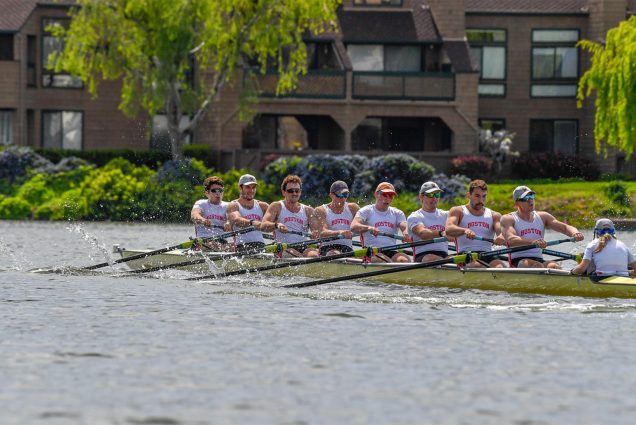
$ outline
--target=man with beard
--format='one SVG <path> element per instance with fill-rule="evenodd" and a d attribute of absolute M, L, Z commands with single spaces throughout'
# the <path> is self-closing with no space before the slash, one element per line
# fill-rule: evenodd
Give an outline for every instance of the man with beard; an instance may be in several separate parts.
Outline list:
<path fill-rule="evenodd" d="M 347 202 L 350 192 L 346 182 L 338 180 L 332 183 L 330 188 L 329 195 L 331 202 L 320 206 L 315 209 L 314 219 L 322 237 L 342 235 L 343 239 L 326 242 L 321 245 L 320 250 L 320 255 L 332 255 L 344 252 L 351 252 L 353 243 L 352 240 L 353 235 L 350 229 L 351 224 L 354 217 L 360 208 L 357 203 Z"/>
<path fill-rule="evenodd" d="M 466 205 L 452 207 L 449 212 L 445 233 L 456 238 L 457 253 L 479 253 L 491 251 L 492 243 L 487 241 L 476 239 L 476 237 L 494 239 L 494 245 L 505 245 L 501 230 L 501 214 L 485 207 L 488 189 L 486 182 L 482 180 L 475 180 L 470 183 L 467 195 L 468 201 Z M 493 259 L 487 266 L 500 268 L 505 266 L 504 262 L 498 259 Z M 478 262 L 472 262 L 467 266 L 476 267 L 484 267 Z"/>
<path fill-rule="evenodd" d="M 261 201 L 255 200 L 257 181 L 253 175 L 245 174 L 240 177 L 238 184 L 240 193 L 239 198 L 233 201 L 228 205 L 227 212 L 230 224 L 235 231 L 250 226 L 254 226 L 255 230 L 236 236 L 236 252 L 255 251 L 262 250 L 265 245 L 261 230 L 263 218 L 268 207 L 267 203 Z"/>
<path fill-rule="evenodd" d="M 574 227 L 558 220 L 546 211 L 535 211 L 535 192 L 526 186 L 519 186 L 513 190 L 513 198 L 516 211 L 503 216 L 501 220 L 504 237 L 510 247 L 536 244 L 537 248 L 511 253 L 510 257 L 511 265 L 517 267 L 544 268 L 542 267 L 560 269 L 560 265 L 553 261 L 544 261 L 541 249 L 547 246 L 543 236 L 546 228 L 554 230 L 580 241 L 584 239 L 584 235 Z"/>
<path fill-rule="evenodd" d="M 299 176 L 293 175 L 288 175 L 284 179 L 281 185 L 281 189 L 284 199 L 280 201 L 272 203 L 265 213 L 261 227 L 261 231 L 274 231 L 276 242 L 283 243 L 296 243 L 308 239 L 303 235 L 311 231 L 312 237 L 318 237 L 319 231 L 310 228 L 310 219 L 314 213 L 313 207 L 303 204 L 299 202 L 302 190 L 302 182 Z M 302 253 L 292 247 L 284 251 L 283 255 L 296 257 L 300 256 L 309 257 L 318 257 L 318 248 L 305 248 Z"/>
<path fill-rule="evenodd" d="M 374 247 L 379 248 L 396 244 L 396 240 L 393 236 L 400 228 L 405 242 L 410 242 L 411 239 L 407 232 L 407 221 L 404 213 L 400 210 L 390 205 L 397 194 L 393 185 L 387 182 L 382 182 L 377 187 L 374 193 L 375 203 L 361 208 L 354 217 L 351 227 L 351 231 L 360 233 L 363 246 Z M 378 253 L 371 258 L 371 262 L 410 262 L 409 258 L 406 254 L 396 251 L 386 251 L 383 253 Z"/>

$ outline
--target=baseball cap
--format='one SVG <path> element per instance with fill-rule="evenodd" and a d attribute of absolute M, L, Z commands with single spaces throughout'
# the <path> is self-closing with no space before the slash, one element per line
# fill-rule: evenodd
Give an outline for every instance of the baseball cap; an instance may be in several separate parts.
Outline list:
<path fill-rule="evenodd" d="M 245 174 L 240 177 L 239 182 L 238 181 L 239 186 L 244 185 L 258 185 L 257 180 L 254 176 L 249 174 Z"/>
<path fill-rule="evenodd" d="M 385 182 L 381 182 L 376 188 L 375 192 L 390 193 L 392 193 L 397 194 L 397 193 L 394 187 L 391 183 Z"/>
<path fill-rule="evenodd" d="M 330 188 L 330 193 L 340 194 L 343 191 L 348 191 L 349 189 L 347 183 L 343 181 L 339 180 L 334 182 L 333 182 Z"/>
<path fill-rule="evenodd" d="M 530 187 L 524 186 L 519 186 L 514 189 L 513 194 L 513 200 L 516 201 L 524 197 L 529 194 L 533 194 L 536 193 L 529 188 Z"/>
<path fill-rule="evenodd" d="M 597 219 L 594 230 L 610 229 L 614 229 L 614 224 L 610 219 L 604 218 L 602 218 L 598 220 Z"/>
<path fill-rule="evenodd" d="M 441 192 L 443 191 L 438 185 L 437 183 L 430 181 L 423 183 L 420 189 L 420 193 L 425 194 L 423 193 L 429 194 L 427 193 Z"/>

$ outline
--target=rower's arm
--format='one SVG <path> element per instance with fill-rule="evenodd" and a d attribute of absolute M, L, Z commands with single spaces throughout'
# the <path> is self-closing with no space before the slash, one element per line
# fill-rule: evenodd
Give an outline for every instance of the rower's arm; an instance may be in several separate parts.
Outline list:
<path fill-rule="evenodd" d="M 306 212 L 308 219 L 308 229 L 314 239 L 319 237 L 321 228 L 314 222 L 313 218 L 316 214 L 316 209 L 310 206 L 306 205 L 305 206 Z"/>
<path fill-rule="evenodd" d="M 581 275 L 585 274 L 590 264 L 590 260 L 584 259 L 571 270 L 571 273 L 577 275 Z"/>
<path fill-rule="evenodd" d="M 546 227 L 566 235 L 570 237 L 575 237 L 578 242 L 584 239 L 584 235 L 575 227 L 560 221 L 550 214 L 544 211 L 538 212 L 544 222 Z"/>
<path fill-rule="evenodd" d="M 277 220 L 281 210 L 281 202 L 273 202 L 267 209 L 264 215 L 263 220 L 259 229 L 264 232 L 270 232 L 274 230 L 278 227 L 276 220 Z"/>
<path fill-rule="evenodd" d="M 191 222 L 195 224 L 196 225 L 200 225 L 204 226 L 209 225 L 209 221 L 204 217 L 203 216 L 203 211 L 202 209 L 194 206 L 191 212 Z"/>
<path fill-rule="evenodd" d="M 238 202 L 233 201 L 228 204 L 227 213 L 229 223 L 232 227 L 241 228 L 247 227 L 250 225 L 248 220 L 240 216 L 240 212 L 238 206 Z"/>
<path fill-rule="evenodd" d="M 493 219 L 493 228 L 495 235 L 493 244 L 502 246 L 506 244 L 506 240 L 503 234 L 501 221 L 502 215 L 498 212 L 492 212 Z"/>
<path fill-rule="evenodd" d="M 514 227 L 515 220 L 513 216 L 509 214 L 504 214 L 501 219 L 501 223 L 502 233 L 508 246 L 512 247 L 517 246 L 527 245 L 533 243 L 534 241 L 524 239 L 519 236 L 516 231 Z"/>
<path fill-rule="evenodd" d="M 452 207 L 449 212 L 446 224 L 445 234 L 454 237 L 458 237 L 464 235 L 467 229 L 463 228 L 459 226 L 462 216 L 462 212 L 461 207 Z"/>

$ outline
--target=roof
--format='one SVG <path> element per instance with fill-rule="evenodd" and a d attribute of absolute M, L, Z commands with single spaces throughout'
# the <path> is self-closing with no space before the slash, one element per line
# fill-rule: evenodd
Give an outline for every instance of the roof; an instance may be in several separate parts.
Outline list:
<path fill-rule="evenodd" d="M 44 6 L 48 7 L 53 6 L 69 6 L 77 2 L 74 0 L 0 0 L 0 10 L 3 10 L 0 14 L 0 32 L 16 32 L 20 30 L 36 6 Z"/>
<path fill-rule="evenodd" d="M 465 10 L 467 14 L 474 13 L 503 14 L 579 14 L 588 15 L 588 0 L 465 0 Z"/>
<path fill-rule="evenodd" d="M 450 60 L 456 73 L 468 73 L 478 71 L 478 65 L 473 60 L 468 42 L 465 40 L 444 40 L 444 49 Z"/>
<path fill-rule="evenodd" d="M 347 42 L 362 41 L 371 43 L 376 42 L 439 42 L 440 38 L 429 9 L 415 12 L 409 9 L 396 10 L 388 12 L 384 11 L 367 10 L 339 9 L 338 14 L 339 22 L 343 37 L 343 41 Z"/>

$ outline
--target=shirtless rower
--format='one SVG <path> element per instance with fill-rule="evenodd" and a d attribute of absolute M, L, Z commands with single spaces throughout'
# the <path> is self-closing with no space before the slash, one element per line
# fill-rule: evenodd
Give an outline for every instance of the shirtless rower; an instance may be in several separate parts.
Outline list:
<path fill-rule="evenodd" d="M 468 203 L 464 205 L 452 207 L 449 212 L 445 233 L 450 236 L 456 237 L 457 253 L 479 253 L 491 251 L 492 245 L 504 245 L 505 241 L 502 235 L 500 222 L 501 214 L 485 207 L 488 193 L 488 187 L 486 182 L 482 180 L 474 180 L 470 183 L 467 195 Z M 487 266 L 499 268 L 505 267 L 505 263 L 498 259 L 492 259 Z M 484 267 L 481 263 L 474 261 L 466 266 L 475 267 Z M 493 239 L 493 243 L 475 238 L 477 237 Z"/>
<path fill-rule="evenodd" d="M 405 242 L 410 242 L 412 238 L 408 235 L 407 228 L 407 222 L 405 214 L 400 210 L 390 205 L 397 194 L 393 185 L 387 182 L 382 182 L 376 188 L 374 195 L 376 202 L 361 208 L 354 217 L 350 230 L 361 234 L 361 241 L 364 246 L 381 248 L 395 244 L 396 239 L 389 235 L 394 235 L 398 230 L 401 230 Z M 396 251 L 388 251 L 390 252 L 378 253 L 371 258 L 371 262 L 410 262 L 409 258 L 406 254 Z"/>
<path fill-rule="evenodd" d="M 201 199 L 196 201 L 191 211 L 191 220 L 195 225 L 195 236 L 198 238 L 207 238 L 219 235 L 230 230 L 227 213 L 228 203 L 222 200 L 224 189 L 224 183 L 222 179 L 216 176 L 212 176 L 205 179 L 203 183 L 205 199 Z M 227 241 L 223 239 L 217 241 L 204 243 L 202 248 L 210 250 L 220 250 L 226 247 Z"/>
<path fill-rule="evenodd" d="M 266 211 L 268 207 L 267 203 L 255 199 L 257 180 L 253 175 L 247 174 L 241 176 L 238 183 L 239 187 L 239 198 L 231 202 L 228 206 L 227 210 L 228 218 L 233 230 L 237 230 L 254 225 L 255 230 L 236 236 L 236 248 L 237 252 L 254 251 L 263 250 L 265 243 L 261 231 L 261 225 Z"/>
<path fill-rule="evenodd" d="M 343 239 L 325 242 L 320 246 L 320 255 L 332 255 L 352 251 L 352 239 L 353 235 L 350 229 L 351 224 L 354 217 L 360 208 L 357 203 L 347 202 L 350 192 L 346 182 L 338 180 L 332 183 L 329 192 L 329 196 L 332 201 L 328 204 L 324 204 L 316 208 L 313 218 L 316 222 L 316 226 L 320 231 L 320 237 L 327 237 L 331 236 L 342 235 Z"/>
<path fill-rule="evenodd" d="M 271 203 L 264 216 L 261 230 L 267 232 L 272 230 L 275 234 L 275 241 L 281 243 L 296 243 L 308 239 L 303 235 L 310 232 L 313 238 L 318 237 L 319 232 L 315 226 L 310 222 L 310 218 L 314 215 L 314 207 L 300 203 L 300 199 L 302 191 L 302 182 L 299 176 L 293 175 L 288 175 L 284 179 L 281 185 L 281 191 L 284 199 L 280 201 Z M 288 248 L 283 253 L 284 256 L 288 256 L 296 257 L 300 256 L 309 257 L 317 257 L 319 253 L 317 248 L 307 248 L 300 252 L 294 248 Z"/>
<path fill-rule="evenodd" d="M 544 239 L 544 234 L 546 227 L 571 237 L 575 237 L 577 241 L 583 240 L 585 236 L 574 227 L 558 220 L 546 211 L 535 211 L 535 192 L 526 186 L 519 186 L 513 190 L 513 198 L 516 211 L 504 215 L 501 220 L 504 236 L 509 246 L 513 247 L 532 244 L 536 244 L 537 248 L 511 253 L 510 257 L 512 266 L 530 268 L 548 268 L 561 269 L 559 263 L 552 261 L 545 261 L 541 249 L 546 247 L 547 243 Z"/>

